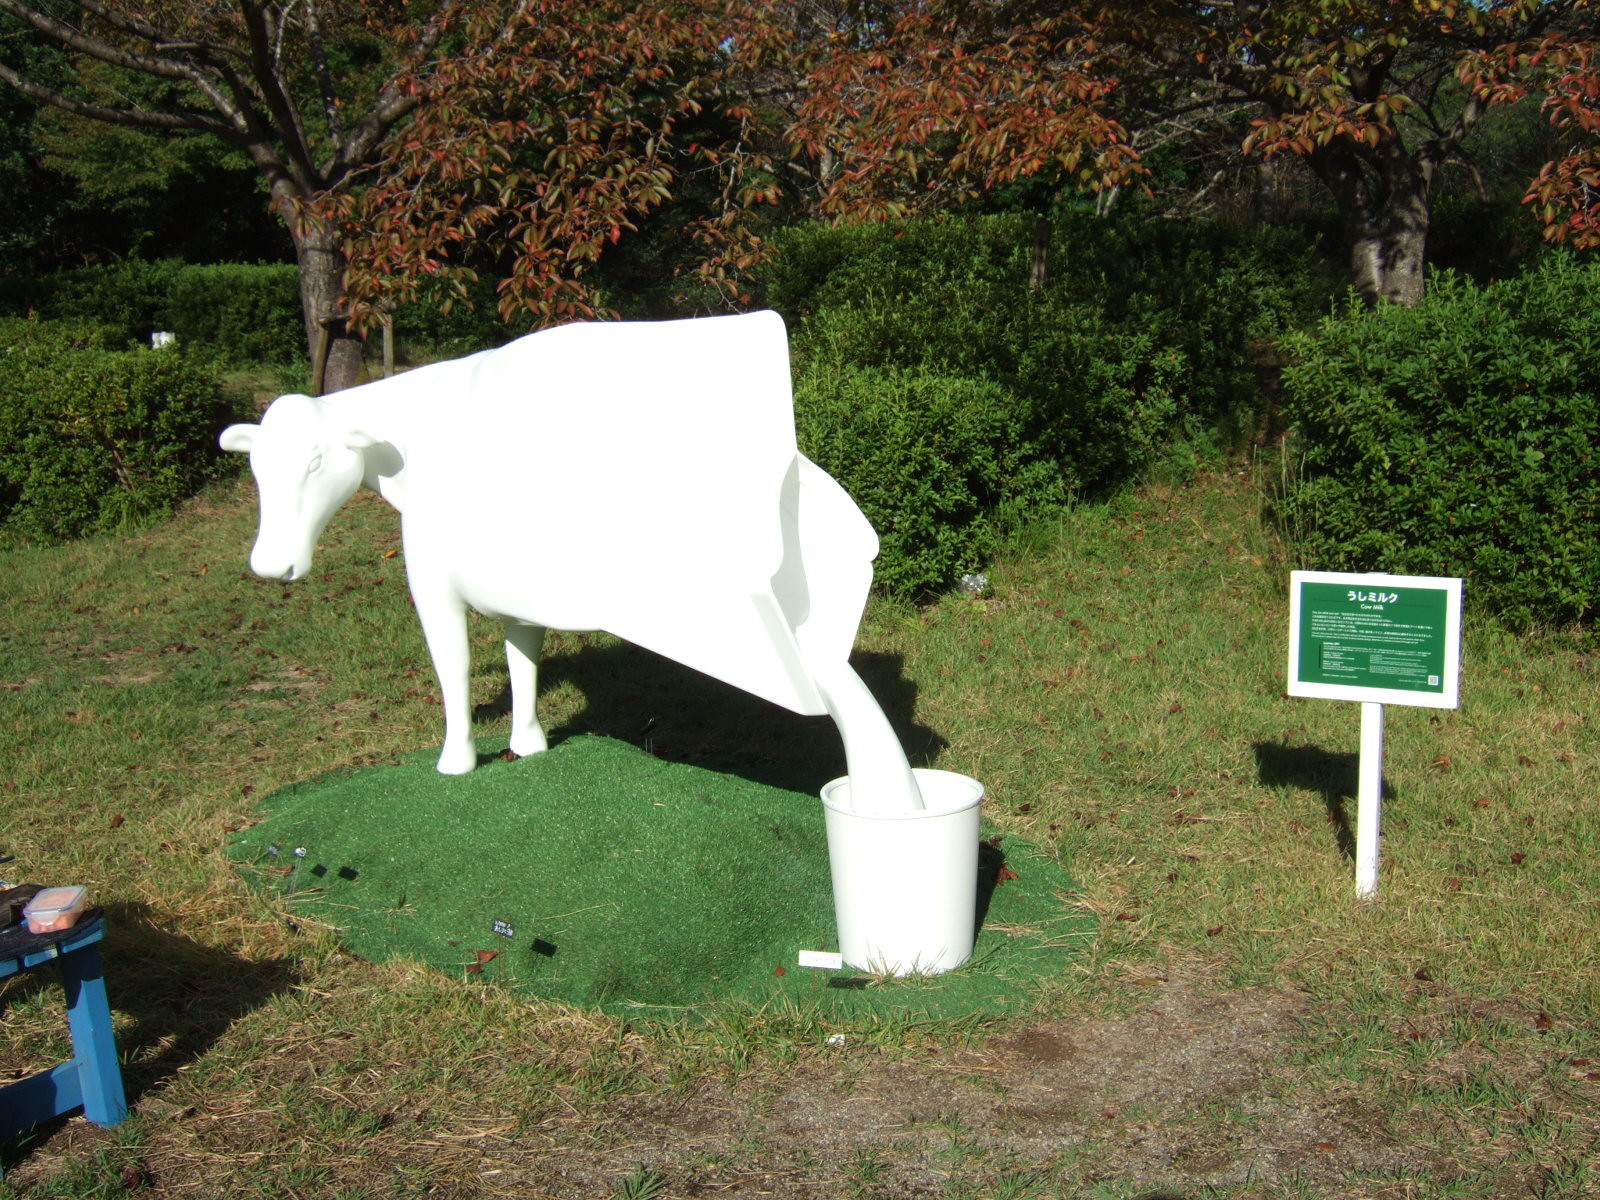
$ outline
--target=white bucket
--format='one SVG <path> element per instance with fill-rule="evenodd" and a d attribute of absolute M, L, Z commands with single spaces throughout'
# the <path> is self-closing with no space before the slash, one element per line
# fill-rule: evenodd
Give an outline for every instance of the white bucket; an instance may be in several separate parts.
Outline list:
<path fill-rule="evenodd" d="M 840 951 L 847 966 L 888 975 L 935 974 L 961 966 L 972 954 L 976 930 L 976 893 L 980 803 L 985 789 L 978 781 L 957 773 L 927 769 L 913 769 L 925 806 L 924 810 L 892 814 L 858 813 L 852 809 L 849 776 L 834 780 L 822 788 Z"/>

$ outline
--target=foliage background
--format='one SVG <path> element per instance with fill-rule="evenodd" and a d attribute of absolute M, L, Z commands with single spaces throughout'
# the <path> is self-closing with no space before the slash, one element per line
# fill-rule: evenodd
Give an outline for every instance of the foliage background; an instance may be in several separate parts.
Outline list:
<path fill-rule="evenodd" d="M 218 431 L 241 410 L 223 390 L 214 366 L 178 350 L 123 349 L 113 332 L 86 325 L 13 321 L 0 323 L 0 512 L 0 538 L 52 541 L 100 532 L 122 532 L 168 510 L 219 474 Z"/>
<path fill-rule="evenodd" d="M 876 577 L 890 590 L 913 597 L 939 591 L 980 566 L 1002 535 L 1076 501 L 1109 496 L 1154 469 L 1181 474 L 1246 449 L 1273 419 L 1268 404 L 1277 335 L 1311 320 L 1336 287 L 1306 236 L 1296 231 L 1155 222 L 1134 213 L 1112 221 L 1068 212 L 1053 223 L 1048 278 L 1034 287 L 1034 217 L 1013 213 L 840 227 L 806 226 L 785 231 L 761 293 L 790 323 L 796 370 L 797 419 L 802 449 L 843 483 L 885 537 Z"/>
<path fill-rule="evenodd" d="M 790 325 L 800 446 L 855 496 L 882 537 L 877 584 L 895 595 L 925 599 L 981 569 L 1008 537 L 1075 504 L 1109 497 L 1144 478 L 1181 479 L 1240 455 L 1284 455 L 1273 512 L 1305 567 L 1465 575 L 1477 603 L 1515 626 L 1590 619 L 1600 587 L 1593 445 L 1600 289 L 1594 263 L 1553 251 L 1495 282 L 1439 271 L 1430 296 L 1415 308 L 1340 300 L 1341 275 L 1317 229 L 1162 220 L 1131 205 L 1109 218 L 1063 209 L 1050 224 L 1045 271 L 1040 279 L 1037 217 L 1020 211 L 862 225 L 792 227 L 779 233 L 755 300 L 779 309 Z M 2 525 L 13 536 L 52 538 L 115 527 L 163 511 L 215 473 L 212 433 L 241 402 L 222 398 L 204 360 L 237 372 L 273 365 L 284 389 L 294 387 L 301 333 L 293 267 L 130 260 L 39 278 L 0 278 L 0 307 L 49 319 L 16 324 L 5 400 L 7 491 Z M 394 313 L 403 359 L 455 356 L 504 339 L 487 284 L 480 304 L 440 310 L 417 302 Z M 132 350 L 158 328 L 175 329 L 184 354 L 143 363 Z"/>
<path fill-rule="evenodd" d="M 1292 364 L 1284 372 L 1285 415 L 1295 426 L 1290 472 L 1278 506 L 1300 564 L 1321 569 L 1461 576 L 1467 580 L 1472 603 L 1518 626 L 1592 618 L 1600 594 L 1600 455 L 1594 440 L 1600 424 L 1600 263 L 1554 254 L 1523 275 L 1481 288 L 1458 276 L 1442 275 L 1419 307 L 1348 308 L 1284 343 Z"/>

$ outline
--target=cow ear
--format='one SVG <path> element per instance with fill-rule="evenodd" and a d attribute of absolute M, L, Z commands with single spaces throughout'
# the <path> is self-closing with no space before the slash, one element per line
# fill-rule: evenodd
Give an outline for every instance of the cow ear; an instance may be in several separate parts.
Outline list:
<path fill-rule="evenodd" d="M 346 432 L 344 439 L 344 443 L 347 448 L 354 450 L 364 450 L 378 444 L 382 440 L 362 430 L 351 430 Z"/>
<path fill-rule="evenodd" d="M 237 424 L 228 427 L 220 434 L 219 443 L 222 449 L 232 452 L 247 452 L 251 449 L 260 426 L 253 424 Z"/>

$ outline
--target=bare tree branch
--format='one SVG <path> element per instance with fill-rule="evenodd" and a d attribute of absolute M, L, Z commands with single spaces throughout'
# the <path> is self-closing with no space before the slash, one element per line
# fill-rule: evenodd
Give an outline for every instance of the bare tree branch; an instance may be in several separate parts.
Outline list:
<path fill-rule="evenodd" d="M 342 123 L 318 16 L 316 0 L 303 0 L 306 14 L 306 27 L 322 102 L 324 118 L 332 140 L 336 143 L 342 141 Z"/>
<path fill-rule="evenodd" d="M 414 74 L 433 54 L 443 36 L 450 18 L 460 8 L 454 0 L 442 0 L 407 53 L 407 71 L 399 73 L 386 82 L 373 105 L 337 144 L 334 154 L 325 165 L 325 171 L 332 173 L 353 170 L 361 167 L 393 129 L 415 111 L 422 99 L 422 90 Z"/>
<path fill-rule="evenodd" d="M 165 133 L 196 132 L 210 134 L 231 140 L 235 132 L 229 125 L 210 114 L 193 110 L 157 111 L 112 108 L 78 100 L 36 83 L 4 64 L 0 64 L 0 79 L 34 100 L 83 117 L 126 128 L 133 128 Z"/>
<path fill-rule="evenodd" d="M 0 12 L 6 12 L 64 48 L 84 53 L 107 63 L 157 77 L 193 81 L 194 70 L 191 65 L 173 59 L 143 54 L 117 47 L 106 41 L 88 36 L 69 25 L 14 0 L 0 0 Z"/>
<path fill-rule="evenodd" d="M 252 81 L 259 90 L 282 152 L 282 157 L 308 196 L 320 189 L 313 156 L 298 108 L 286 91 L 275 47 L 276 38 L 266 7 L 257 0 L 240 0 L 239 7 L 247 39 Z"/>
<path fill-rule="evenodd" d="M 236 142 L 248 132 L 243 106 L 234 99 L 240 92 L 234 88 L 232 96 L 201 68 L 190 62 L 164 55 L 144 54 L 87 34 L 15 0 L 0 0 L 0 10 L 11 14 L 63 48 L 78 51 L 107 64 L 155 77 L 188 83 L 205 96 L 222 121 L 208 124 L 204 130 Z M 93 117 L 126 126 L 153 129 L 199 129 L 198 113 L 184 111 L 177 126 L 163 122 L 154 114 L 139 115 L 137 110 L 112 109 L 77 101 L 61 103 L 67 97 L 45 98 L 56 93 L 50 88 L 28 94 L 54 106 L 90 117 L 95 111 L 121 115 Z M 94 0 L 80 0 L 86 11 L 95 12 Z"/>
<path fill-rule="evenodd" d="M 41 104 L 103 123 L 160 134 L 198 133 L 218 136 L 247 155 L 292 235 L 300 267 L 309 346 L 343 309 L 346 260 L 341 231 L 317 201 L 347 190 L 356 170 L 379 163 L 396 126 L 410 118 L 428 92 L 427 72 L 464 0 L 436 0 L 420 14 L 410 16 L 368 0 L 334 6 L 313 0 L 0 0 L 0 12 L 18 20 L 24 31 L 69 53 L 163 83 L 166 98 L 150 109 L 30 75 L 23 66 L 0 64 L 0 82 Z M 335 25 L 387 40 L 392 50 L 387 76 L 376 80 L 377 96 L 361 108 L 343 109 L 340 92 L 345 82 L 333 71 L 324 42 L 336 36 Z M 352 382 L 359 367 L 359 347 L 341 332 L 330 387 Z M 506 0 L 490 0 L 496 15 L 513 6 Z"/>

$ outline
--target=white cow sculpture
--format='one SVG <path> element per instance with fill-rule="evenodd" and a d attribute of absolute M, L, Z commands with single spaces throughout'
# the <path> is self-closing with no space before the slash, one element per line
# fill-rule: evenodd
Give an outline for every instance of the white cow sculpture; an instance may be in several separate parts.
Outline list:
<path fill-rule="evenodd" d="M 878 547 L 875 533 L 845 491 L 795 447 L 786 332 L 777 313 L 760 314 L 649 323 L 579 323 L 536 333 L 495 350 L 422 368 L 322 398 L 286 395 L 270 405 L 259 425 L 231 425 L 219 439 L 226 450 L 248 452 L 260 493 L 261 525 L 249 564 L 259 576 L 288 580 L 305 576 L 325 523 L 363 484 L 399 510 L 410 587 L 438 678 L 446 725 L 439 772 L 465 774 L 478 764 L 470 716 L 468 607 L 503 622 L 513 701 L 511 750 L 522 756 L 547 748 L 535 711 L 536 668 L 545 629 L 606 630 L 804 715 L 830 714 L 842 733 L 856 810 L 889 814 L 923 809 L 917 784 L 883 712 L 848 663 Z"/>

